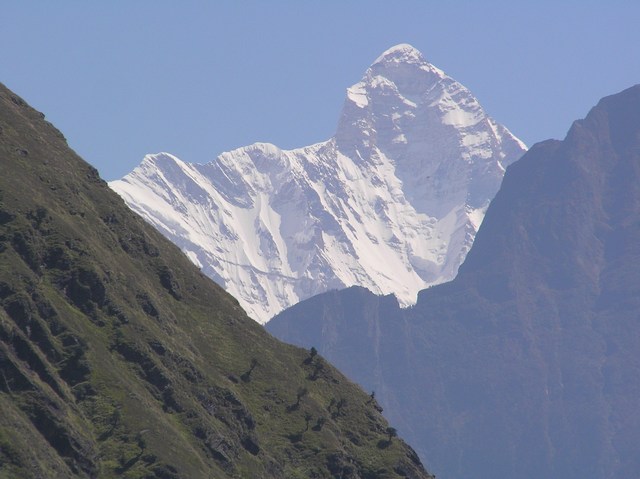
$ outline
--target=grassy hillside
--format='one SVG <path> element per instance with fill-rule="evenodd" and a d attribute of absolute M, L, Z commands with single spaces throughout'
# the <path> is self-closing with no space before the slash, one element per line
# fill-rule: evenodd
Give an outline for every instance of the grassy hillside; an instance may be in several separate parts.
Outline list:
<path fill-rule="evenodd" d="M 428 478 L 415 453 L 389 430 L 374 401 L 316 354 L 279 343 L 243 313 L 236 301 L 204 276 L 177 249 L 126 208 L 93 169 L 70 150 L 61 134 L 22 100 L 0 85 L 0 410 L 0 477 L 246 478 Z"/>

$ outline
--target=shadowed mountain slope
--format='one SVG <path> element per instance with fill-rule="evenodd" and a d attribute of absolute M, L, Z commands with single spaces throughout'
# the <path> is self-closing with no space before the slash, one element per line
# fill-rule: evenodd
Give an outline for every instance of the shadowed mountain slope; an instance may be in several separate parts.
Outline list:
<path fill-rule="evenodd" d="M 374 389 L 385 411 L 437 474 L 452 478 L 628 478 L 640 475 L 640 188 L 640 85 L 601 100 L 585 119 L 575 122 L 564 140 L 538 143 L 520 160 L 508 168 L 502 187 L 490 207 L 473 246 L 455 281 L 421 291 L 416 307 L 402 311 L 391 297 L 377 297 L 362 288 L 329 293 L 290 308 L 268 323 L 268 329 L 280 338 L 301 345 L 312 345 L 367 389 Z"/>
<path fill-rule="evenodd" d="M 244 314 L 236 301 L 206 277 L 173 245 L 129 209 L 92 168 L 70 150 L 61 134 L 19 98 L 0 84 L 0 411 L 0 477 L 244 478 L 346 477 L 355 478 L 429 477 L 411 449 L 393 435 L 372 399 L 317 355 L 278 342 Z"/>

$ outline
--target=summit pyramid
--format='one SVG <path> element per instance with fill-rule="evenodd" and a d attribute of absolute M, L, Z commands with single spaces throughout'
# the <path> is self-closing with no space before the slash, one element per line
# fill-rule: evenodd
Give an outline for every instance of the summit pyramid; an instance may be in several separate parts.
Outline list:
<path fill-rule="evenodd" d="M 348 88 L 335 136 L 327 141 L 288 151 L 262 142 L 221 154 L 208 164 L 189 164 L 168 153 L 148 155 L 139 166 L 123 178 L 109 184 L 132 208 L 179 247 L 208 275 L 236 297 L 251 317 L 263 323 L 284 309 L 304 299 L 329 290 L 359 285 L 379 294 L 394 294 L 404 307 L 414 304 L 420 289 L 452 279 L 469 250 L 488 204 L 498 190 L 506 167 L 522 155 L 526 147 L 505 128 L 491 119 L 468 89 L 431 64 L 414 47 L 404 44 L 392 47 L 375 60 L 358 83 Z"/>

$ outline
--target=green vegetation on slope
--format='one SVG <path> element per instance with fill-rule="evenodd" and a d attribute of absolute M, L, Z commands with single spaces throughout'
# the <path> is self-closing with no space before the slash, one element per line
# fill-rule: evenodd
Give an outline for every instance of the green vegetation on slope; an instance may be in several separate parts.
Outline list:
<path fill-rule="evenodd" d="M 130 211 L 89 166 L 69 149 L 60 133 L 15 95 L 0 85 L 0 411 L 0 477 L 241 478 L 359 478 L 428 477 L 414 452 L 392 433 L 373 398 L 361 391 L 319 356 L 278 342 L 244 314 L 235 300 L 199 272 L 181 252 Z"/>

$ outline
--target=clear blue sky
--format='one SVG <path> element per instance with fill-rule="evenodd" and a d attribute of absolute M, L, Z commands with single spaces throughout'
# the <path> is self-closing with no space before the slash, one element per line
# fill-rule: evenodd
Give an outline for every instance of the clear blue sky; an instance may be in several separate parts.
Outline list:
<path fill-rule="evenodd" d="M 221 152 L 258 141 L 270 142 L 287 149 L 326 140 L 335 131 L 346 88 L 359 80 L 367 67 L 380 53 L 396 43 L 412 43 L 428 60 L 471 89 L 490 115 L 530 145 L 545 138 L 562 138 L 573 120 L 584 116 L 597 99 L 640 82 L 640 1 L 606 1 L 390 1 L 165 1 L 161 0 L 111 1 L 54 1 L 4 0 L 0 5 L 0 81 L 44 113 L 65 134 L 71 146 L 108 179 L 119 178 L 135 167 L 146 153 L 168 151 L 190 162 L 208 162 Z"/>

